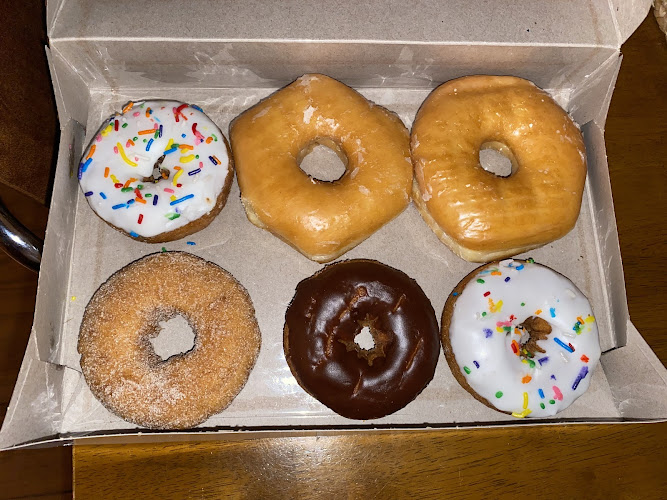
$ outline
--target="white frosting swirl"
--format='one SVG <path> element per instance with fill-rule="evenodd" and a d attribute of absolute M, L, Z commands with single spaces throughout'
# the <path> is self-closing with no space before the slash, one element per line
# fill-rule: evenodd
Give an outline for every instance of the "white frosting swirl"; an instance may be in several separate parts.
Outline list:
<path fill-rule="evenodd" d="M 80 185 L 91 207 L 104 220 L 136 237 L 150 237 L 177 229 L 203 216 L 212 210 L 231 170 L 225 140 L 218 127 L 196 106 L 173 101 L 140 101 L 127 103 L 121 114 L 116 114 L 105 121 L 84 153 L 79 168 Z M 166 177 L 156 182 L 142 180 L 153 176 L 155 163 L 164 155 L 161 166 Z"/>
<path fill-rule="evenodd" d="M 569 279 L 542 265 L 508 259 L 495 266 L 484 266 L 468 283 L 455 303 L 449 330 L 449 341 L 459 369 L 472 389 L 501 411 L 510 412 L 517 417 L 549 417 L 566 408 L 586 391 L 601 354 L 597 328 L 589 302 Z M 545 352 L 535 352 L 531 359 L 524 347 L 530 335 L 518 326 L 531 316 L 542 318 L 551 326 L 551 333 L 537 343 Z"/>

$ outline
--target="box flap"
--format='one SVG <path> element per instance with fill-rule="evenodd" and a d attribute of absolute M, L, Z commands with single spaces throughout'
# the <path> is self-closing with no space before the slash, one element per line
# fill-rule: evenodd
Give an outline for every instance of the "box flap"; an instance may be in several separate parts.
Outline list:
<path fill-rule="evenodd" d="M 56 435 L 61 425 L 61 409 L 60 402 L 62 398 L 61 390 L 63 377 L 66 369 L 64 367 L 40 361 L 38 353 L 35 329 L 31 333 L 26 351 L 8 409 L 0 431 L 0 449 L 6 449 L 22 443 L 42 440 L 46 437 Z"/>
<path fill-rule="evenodd" d="M 621 415 L 625 419 L 639 419 L 644 420 L 655 419 L 659 421 L 667 420 L 667 371 L 651 348 L 642 337 L 632 323 L 628 321 L 627 327 L 628 337 L 628 342 L 626 346 L 603 354 L 602 363 L 616 403 Z"/>
<path fill-rule="evenodd" d="M 98 2 L 94 0 L 50 0 L 51 21 L 48 32 L 52 43 L 60 39 L 165 39 L 264 41 L 269 40 L 366 41 L 463 44 L 478 43 L 521 45 L 562 45 L 619 47 L 645 16 L 651 0 L 590 0 L 586 2 L 574 2 L 566 0 L 533 0 L 529 2 L 485 2 L 465 0 L 453 0 L 448 2 L 426 1 L 416 4 L 399 0 L 368 0 L 364 2 L 337 0 L 318 2 L 316 7 L 307 0 L 264 1 L 252 0 L 244 2 L 195 0 L 187 2 L 176 0 L 162 0 L 159 4 L 145 0 L 119 0 L 112 2 Z"/>
<path fill-rule="evenodd" d="M 609 0 L 611 8 L 613 12 L 613 16 L 617 25 L 616 29 L 618 33 L 619 45 L 625 42 L 639 26 L 646 17 L 652 4 L 652 0 Z"/>
<path fill-rule="evenodd" d="M 63 4 L 64 0 L 48 0 L 46 7 L 46 22 L 47 32 L 50 33 L 53 26 L 55 20 L 60 9 Z"/>

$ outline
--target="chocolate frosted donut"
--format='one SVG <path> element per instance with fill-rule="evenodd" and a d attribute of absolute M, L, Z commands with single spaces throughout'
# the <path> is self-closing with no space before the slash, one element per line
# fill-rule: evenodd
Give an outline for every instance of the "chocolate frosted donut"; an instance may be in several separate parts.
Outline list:
<path fill-rule="evenodd" d="M 406 405 L 420 393 L 433 378 L 439 354 L 439 337 L 437 321 L 431 303 L 417 283 L 401 271 L 372 260 L 349 260 L 330 265 L 298 284 L 294 298 L 287 310 L 284 332 L 284 347 L 286 359 L 295 378 L 307 392 L 340 415 L 355 419 L 374 419 L 393 413 Z M 365 326 L 373 337 L 374 346 L 368 349 L 363 348 L 354 340 Z"/>

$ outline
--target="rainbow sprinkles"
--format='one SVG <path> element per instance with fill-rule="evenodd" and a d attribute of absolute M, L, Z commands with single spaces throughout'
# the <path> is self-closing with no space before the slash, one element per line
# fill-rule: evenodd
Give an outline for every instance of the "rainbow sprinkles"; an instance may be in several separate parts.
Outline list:
<path fill-rule="evenodd" d="M 83 155 L 78 171 L 79 182 L 86 199 L 95 212 L 104 220 L 135 238 L 150 238 L 179 228 L 207 214 L 215 208 L 218 198 L 231 172 L 227 147 L 223 134 L 198 106 L 172 101 L 130 101 L 121 112 L 105 120 Z"/>
<path fill-rule="evenodd" d="M 549 417 L 565 409 L 586 391 L 600 357 L 600 349 L 596 324 L 589 302 L 570 280 L 552 270 L 533 261 L 508 260 L 481 266 L 462 291 L 457 288 L 457 295 L 449 299 L 455 301 L 448 334 L 452 352 L 469 387 L 497 409 L 518 418 Z"/>

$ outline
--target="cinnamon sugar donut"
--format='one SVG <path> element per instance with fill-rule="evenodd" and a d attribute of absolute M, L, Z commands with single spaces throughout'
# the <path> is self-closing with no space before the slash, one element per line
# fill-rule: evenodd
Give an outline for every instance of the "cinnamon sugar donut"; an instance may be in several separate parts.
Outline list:
<path fill-rule="evenodd" d="M 140 426 L 159 429 L 181 429 L 194 427 L 228 406 L 245 384 L 259 352 L 261 338 L 252 303 L 245 289 L 228 273 L 216 265 L 190 254 L 179 252 L 166 252 L 149 255 L 128 265 L 111 276 L 95 293 L 86 307 L 80 330 L 78 348 L 82 373 L 93 394 L 109 410 L 124 419 Z M 188 352 L 172 356 L 163 361 L 154 351 L 149 340 L 159 334 L 159 323 L 180 315 L 188 321 L 195 335 L 194 347 Z"/>
<path fill-rule="evenodd" d="M 484 262 L 509 256 L 543 245 L 563 236 L 573 228 L 579 214 L 586 175 L 586 155 L 582 135 L 568 114 L 545 92 L 527 80 L 504 76 L 470 76 L 446 82 L 431 93 L 418 111 L 412 130 L 411 149 L 415 172 L 413 198 L 425 221 L 443 242 L 456 254 L 469 261 Z M 487 171 L 480 165 L 479 149 L 494 149 L 509 158 L 512 164 L 512 173 L 504 178 Z"/>
<path fill-rule="evenodd" d="M 231 124 L 230 135 L 242 200 L 249 220 L 257 226 L 268 230 L 309 258 L 318 262 L 329 262 L 357 245 L 403 211 L 408 206 L 412 174 L 409 146 L 409 134 L 398 116 L 373 103 L 342 83 L 324 75 L 303 76 L 246 111 Z M 311 177 L 299 168 L 301 161 L 317 143 L 329 147 L 339 155 L 346 167 L 344 175 L 333 182 L 322 181 Z"/>

